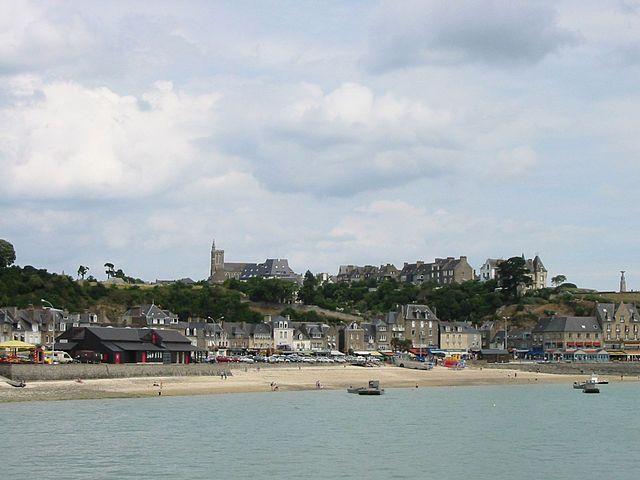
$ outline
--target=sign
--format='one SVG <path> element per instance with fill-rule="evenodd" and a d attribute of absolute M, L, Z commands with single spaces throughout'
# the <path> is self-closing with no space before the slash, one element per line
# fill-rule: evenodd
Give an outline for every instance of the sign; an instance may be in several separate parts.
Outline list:
<path fill-rule="evenodd" d="M 147 351 L 146 354 L 146 361 L 149 362 L 163 362 L 163 353 L 165 352 L 159 351 Z"/>

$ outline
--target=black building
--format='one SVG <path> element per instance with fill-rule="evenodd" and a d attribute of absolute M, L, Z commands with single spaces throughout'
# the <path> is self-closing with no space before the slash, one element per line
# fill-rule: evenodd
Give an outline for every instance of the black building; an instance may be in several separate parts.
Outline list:
<path fill-rule="evenodd" d="M 102 363 L 112 363 L 116 364 L 127 363 L 176 363 L 187 364 L 195 360 L 199 360 L 203 352 L 192 345 L 188 338 L 176 331 L 144 328 L 87 327 L 72 327 L 57 338 L 56 349 L 67 351 L 73 357 L 78 351 L 93 351 L 102 354 Z"/>

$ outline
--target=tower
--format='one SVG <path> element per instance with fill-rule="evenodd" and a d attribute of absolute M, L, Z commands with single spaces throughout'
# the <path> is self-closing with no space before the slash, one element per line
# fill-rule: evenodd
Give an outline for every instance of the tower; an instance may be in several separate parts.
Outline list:
<path fill-rule="evenodd" d="M 627 291 L 625 275 L 625 271 L 621 271 L 620 288 L 620 293 L 624 293 Z"/>
<path fill-rule="evenodd" d="M 211 254 L 211 263 L 210 276 L 213 278 L 216 272 L 224 272 L 224 250 L 217 250 L 215 246 L 215 238 L 212 243 Z"/>

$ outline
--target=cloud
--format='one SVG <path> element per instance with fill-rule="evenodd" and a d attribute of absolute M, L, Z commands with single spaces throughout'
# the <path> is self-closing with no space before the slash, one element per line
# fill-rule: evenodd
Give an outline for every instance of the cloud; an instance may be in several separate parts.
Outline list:
<path fill-rule="evenodd" d="M 158 82 L 140 97 L 120 95 L 105 87 L 88 88 L 71 81 L 40 82 L 36 79 L 27 78 L 20 82 L 15 81 L 11 104 L 0 109 L 0 165 L 5 180 L 0 188 L 0 195 L 16 198 L 115 198 L 147 196 L 172 186 L 181 175 L 188 174 L 189 168 L 195 162 L 215 164 L 213 159 L 200 152 L 197 146 L 198 139 L 209 134 L 215 122 L 216 94 L 190 95 L 177 91 L 170 82 Z"/>
<path fill-rule="evenodd" d="M 513 2 L 509 0 L 468 0 L 453 2 L 443 0 L 419 1 L 406 2 L 383 2 L 374 14 L 370 34 L 369 50 L 364 60 L 367 67 L 374 72 L 383 72 L 401 68 L 432 64 L 444 64 L 477 63 L 502 66 L 537 63 L 550 54 L 577 41 L 577 35 L 557 25 L 555 12 L 550 4 L 545 2 Z"/>
<path fill-rule="evenodd" d="M 0 73 L 26 71 L 38 67 L 57 65 L 69 62 L 90 51 L 94 40 L 90 27 L 81 15 L 74 13 L 67 16 L 60 16 L 52 15 L 39 3 L 34 3 L 22 0 L 7 0 L 0 3 Z"/>

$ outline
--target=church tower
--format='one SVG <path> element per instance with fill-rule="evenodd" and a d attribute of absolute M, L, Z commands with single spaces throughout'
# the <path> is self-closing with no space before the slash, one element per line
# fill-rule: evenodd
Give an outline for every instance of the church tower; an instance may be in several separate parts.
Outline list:
<path fill-rule="evenodd" d="M 620 288 L 620 293 L 625 293 L 627 290 L 625 275 L 625 271 L 621 271 Z"/>
<path fill-rule="evenodd" d="M 217 250 L 215 246 L 215 238 L 212 243 L 211 254 L 211 278 L 213 279 L 217 271 L 218 272 L 224 272 L 224 250 Z"/>

